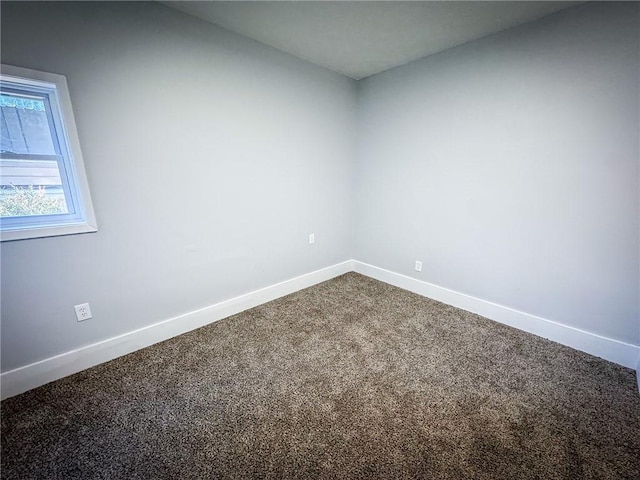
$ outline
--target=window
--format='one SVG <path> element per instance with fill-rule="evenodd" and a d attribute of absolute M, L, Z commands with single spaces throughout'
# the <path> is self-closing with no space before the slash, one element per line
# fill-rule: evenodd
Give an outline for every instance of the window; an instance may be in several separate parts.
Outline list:
<path fill-rule="evenodd" d="M 65 76 L 4 65 L 0 65 L 0 127 L 1 131 L 0 152 L 0 237 L 3 241 L 91 232 L 97 230 Z"/>

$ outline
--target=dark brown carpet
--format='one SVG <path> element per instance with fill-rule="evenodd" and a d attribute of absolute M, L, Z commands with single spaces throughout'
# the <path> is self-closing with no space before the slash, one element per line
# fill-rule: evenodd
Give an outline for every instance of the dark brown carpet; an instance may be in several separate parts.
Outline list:
<path fill-rule="evenodd" d="M 57 479 L 318 478 L 549 479 L 640 478 L 640 402 L 633 371 L 353 273 L 351 273 L 2 402 L 2 479 Z"/>

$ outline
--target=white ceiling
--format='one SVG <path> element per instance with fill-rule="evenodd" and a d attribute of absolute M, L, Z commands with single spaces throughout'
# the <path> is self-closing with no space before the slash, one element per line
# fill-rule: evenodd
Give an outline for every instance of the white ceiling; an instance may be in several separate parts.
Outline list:
<path fill-rule="evenodd" d="M 385 1 L 381 2 L 359 1 L 344 2 L 322 1 L 168 1 L 163 3 L 306 60 L 356 79 L 360 79 L 461 44 L 541 17 L 583 2 L 551 1 L 520 2 L 516 1 Z"/>

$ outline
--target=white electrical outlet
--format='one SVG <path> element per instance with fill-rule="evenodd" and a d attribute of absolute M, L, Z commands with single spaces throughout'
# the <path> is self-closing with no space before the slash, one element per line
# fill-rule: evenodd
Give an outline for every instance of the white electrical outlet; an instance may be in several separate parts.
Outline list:
<path fill-rule="evenodd" d="M 77 321 L 79 322 L 87 320 L 92 318 L 92 314 L 91 312 L 89 303 L 83 303 L 85 304 L 75 305 L 74 308 L 76 313 Z"/>
<path fill-rule="evenodd" d="M 315 234 L 310 234 L 309 237 L 309 244 L 314 244 L 315 242 Z"/>
<path fill-rule="evenodd" d="M 419 272 L 423 271 L 422 270 L 422 262 L 417 260 L 415 262 L 415 270 Z"/>

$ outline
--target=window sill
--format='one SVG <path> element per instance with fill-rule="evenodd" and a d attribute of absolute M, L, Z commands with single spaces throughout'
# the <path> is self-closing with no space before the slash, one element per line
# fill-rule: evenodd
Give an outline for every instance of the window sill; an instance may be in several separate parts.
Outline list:
<path fill-rule="evenodd" d="M 88 223 L 75 223 L 75 224 L 48 226 L 26 228 L 11 230 L 5 230 L 0 233 L 0 242 L 10 241 L 31 239 L 58 236 L 80 234 L 97 232 L 97 227 Z"/>

